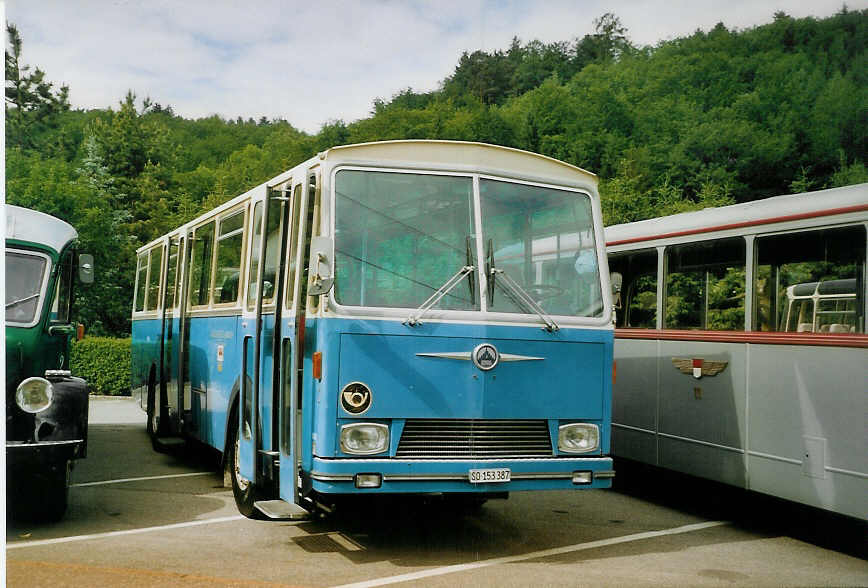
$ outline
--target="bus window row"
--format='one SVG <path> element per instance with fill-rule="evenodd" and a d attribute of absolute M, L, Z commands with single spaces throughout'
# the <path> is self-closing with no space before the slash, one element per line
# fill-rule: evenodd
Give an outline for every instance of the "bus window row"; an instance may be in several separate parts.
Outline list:
<path fill-rule="evenodd" d="M 609 254 L 609 271 L 621 274 L 623 280 L 617 312 L 616 327 L 658 329 L 658 289 L 662 289 L 662 328 L 722 331 L 744 331 L 834 333 L 864 333 L 866 229 L 863 225 L 755 237 L 753 241 L 754 257 L 753 280 L 748 284 L 746 267 L 748 240 L 742 237 L 719 239 Z M 746 300 L 752 300 L 752 316 L 746 326 Z M 662 255 L 662 277 L 659 271 L 658 255 Z"/>
<path fill-rule="evenodd" d="M 249 256 L 245 255 L 249 232 L 247 207 L 233 209 L 192 229 L 189 236 L 188 271 L 189 280 L 187 305 L 189 309 L 230 308 L 240 306 L 244 271 L 247 266 L 247 307 L 254 310 L 260 258 L 260 245 L 262 229 L 262 202 L 257 202 L 254 208 L 252 227 L 254 233 Z M 184 236 L 173 236 L 169 239 L 167 268 L 163 267 L 164 244 L 160 243 L 138 255 L 134 308 L 135 312 L 152 312 L 164 307 L 177 309 L 181 302 L 181 288 L 183 283 L 179 271 L 184 249 Z M 264 292 L 263 305 L 273 304 L 276 261 L 278 252 L 282 201 L 272 201 L 267 230 L 266 259 L 263 278 Z M 162 284 L 169 284 L 165 289 L 165 301 L 160 300 Z"/>

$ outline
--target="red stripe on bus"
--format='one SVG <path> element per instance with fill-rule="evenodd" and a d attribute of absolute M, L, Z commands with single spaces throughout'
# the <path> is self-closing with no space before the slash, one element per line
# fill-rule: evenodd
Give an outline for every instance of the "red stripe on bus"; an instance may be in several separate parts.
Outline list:
<path fill-rule="evenodd" d="M 620 328 L 615 331 L 616 338 L 625 339 L 659 340 L 670 341 L 689 341 L 783 345 L 822 346 L 868 348 L 868 335 L 860 334 L 757 332 L 710 331 L 694 330 L 662 330 L 650 329 Z"/>
<path fill-rule="evenodd" d="M 692 229 L 649 236 L 638 237 L 607 242 L 606 246 L 612 246 L 647 241 L 720 231 L 769 224 L 829 216 L 854 212 L 868 211 L 868 205 L 855 205 L 853 206 L 784 216 L 774 217 L 758 220 L 727 224 L 704 228 Z"/>

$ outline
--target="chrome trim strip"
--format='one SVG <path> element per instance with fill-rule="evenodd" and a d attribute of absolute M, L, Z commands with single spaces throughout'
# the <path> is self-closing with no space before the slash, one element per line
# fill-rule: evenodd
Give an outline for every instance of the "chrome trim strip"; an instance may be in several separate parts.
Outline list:
<path fill-rule="evenodd" d="M 864 479 L 868 479 L 868 473 L 859 472 L 837 468 L 828 466 L 824 469 L 831 472 L 855 477 Z"/>
<path fill-rule="evenodd" d="M 500 354 L 500 361 L 506 362 L 523 361 L 528 361 L 543 360 L 546 358 L 540 357 L 527 356 L 508 354 Z"/>
<path fill-rule="evenodd" d="M 424 357 L 428 357 L 459 360 L 470 361 L 471 359 L 471 352 L 446 352 L 444 353 L 416 353 L 416 356 Z"/>
<path fill-rule="evenodd" d="M 752 457 L 758 457 L 802 467 L 803 461 L 799 460 L 755 451 L 751 451 L 747 453 Z M 868 473 L 861 472 L 843 469 L 830 466 L 826 466 L 824 469 L 826 471 L 858 478 L 863 479 L 868 479 Z"/>
<path fill-rule="evenodd" d="M 611 425 L 613 428 L 617 428 L 654 435 L 656 432 L 655 431 L 637 427 L 612 422 Z"/>
<path fill-rule="evenodd" d="M 457 474 L 450 473 L 448 474 L 383 474 L 383 482 L 409 482 L 434 481 L 438 482 L 449 481 L 468 481 L 470 475 L 466 473 Z M 529 473 L 515 473 L 511 474 L 511 480 L 571 480 L 574 472 L 531 472 Z M 328 482 L 353 482 L 353 475 L 328 475 L 315 472 L 311 474 L 311 478 L 317 481 Z M 592 472 L 594 478 L 605 479 L 615 478 L 615 471 L 606 471 Z"/>
<path fill-rule="evenodd" d="M 576 460 L 582 463 L 611 463 L 612 459 L 610 456 L 580 457 L 573 455 L 563 455 L 541 458 L 506 458 L 474 459 L 408 459 L 394 458 L 386 459 L 370 458 L 366 459 L 325 457 L 316 456 L 314 459 L 319 461 L 339 463 L 384 465 L 398 463 L 411 463 L 424 464 L 439 463 L 496 464 L 491 467 L 496 467 L 506 461 L 522 463 L 547 462 L 555 462 L 567 460 Z"/>
<path fill-rule="evenodd" d="M 685 442 L 728 451 L 741 454 L 746 454 L 743 449 L 722 445 L 716 444 L 695 439 L 682 437 L 658 432 L 657 434 L 661 437 Z"/>
<path fill-rule="evenodd" d="M 84 439 L 76 439 L 72 440 L 49 441 L 27 442 L 6 441 L 6 450 L 18 448 L 37 448 L 49 446 L 58 446 L 73 445 L 83 443 Z"/>
<path fill-rule="evenodd" d="M 425 357 L 430 357 L 448 359 L 462 360 L 467 361 L 471 360 L 471 352 L 449 352 L 439 353 L 434 352 L 430 353 L 416 353 L 416 356 Z M 540 357 L 526 356 L 511 354 L 500 354 L 499 357 L 500 361 L 507 362 L 524 361 L 543 360 L 546 358 Z"/>
<path fill-rule="evenodd" d="M 754 457 L 758 457 L 780 462 L 801 466 L 803 461 L 765 453 L 753 451 L 749 451 L 747 455 Z"/>
<path fill-rule="evenodd" d="M 353 475 L 332 475 L 315 472 L 311 472 L 311 477 L 313 480 L 325 482 L 353 482 Z"/>

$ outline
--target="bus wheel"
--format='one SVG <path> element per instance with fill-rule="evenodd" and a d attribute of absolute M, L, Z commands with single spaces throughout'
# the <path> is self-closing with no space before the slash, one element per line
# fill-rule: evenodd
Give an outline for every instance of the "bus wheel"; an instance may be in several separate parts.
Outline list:
<path fill-rule="evenodd" d="M 237 405 L 231 413 L 227 437 L 228 443 L 228 453 L 226 457 L 226 466 L 229 470 L 235 501 L 239 512 L 247 518 L 260 518 L 259 512 L 254 505 L 256 498 L 256 489 L 254 483 L 240 475 L 240 456 L 239 452 L 240 446 Z"/>
<path fill-rule="evenodd" d="M 156 405 L 156 388 L 153 381 L 149 383 L 147 395 L 147 408 L 146 412 L 147 418 L 147 432 L 154 450 L 161 453 L 165 453 L 166 449 L 159 441 L 158 437 L 160 430 L 160 412 Z"/>

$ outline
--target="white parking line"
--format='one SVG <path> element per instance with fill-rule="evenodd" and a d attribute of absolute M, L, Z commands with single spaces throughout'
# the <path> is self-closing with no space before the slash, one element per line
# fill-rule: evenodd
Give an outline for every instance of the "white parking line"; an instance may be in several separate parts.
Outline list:
<path fill-rule="evenodd" d="M 190 527 L 233 521 L 244 519 L 245 517 L 241 515 L 230 516 L 159 526 L 107 532 L 42 540 L 31 541 L 16 543 L 6 543 L 7 550 L 48 545 L 82 541 L 119 536 Z"/>
<path fill-rule="evenodd" d="M 161 479 L 176 478 L 207 475 L 217 473 L 212 471 L 208 471 L 204 472 L 200 472 L 154 476 L 141 477 L 121 479 L 71 484 L 70 487 L 82 487 L 104 485 L 122 483 L 141 481 Z"/>
<path fill-rule="evenodd" d="M 465 564 L 459 564 L 360 582 L 342 585 L 334 588 L 369 588 L 443 575 L 531 559 L 547 557 L 613 545 L 658 537 L 686 533 L 729 524 L 723 521 L 710 521 L 673 528 L 647 532 L 550 549 L 512 556 L 502 557 Z"/>

